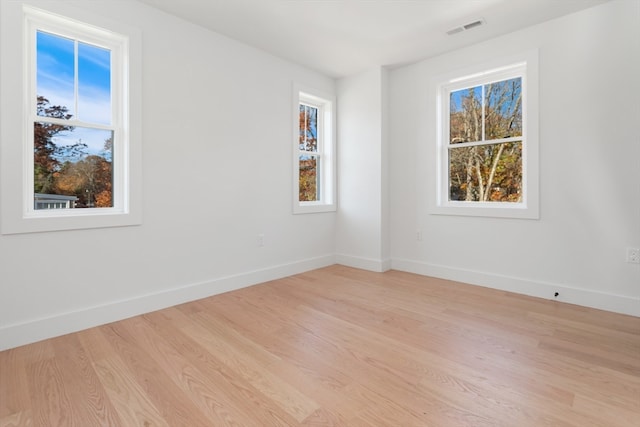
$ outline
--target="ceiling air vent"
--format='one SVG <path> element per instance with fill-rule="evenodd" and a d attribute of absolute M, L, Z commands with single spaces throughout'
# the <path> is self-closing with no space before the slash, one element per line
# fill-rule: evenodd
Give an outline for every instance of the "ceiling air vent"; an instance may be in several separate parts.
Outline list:
<path fill-rule="evenodd" d="M 474 21 L 452 29 L 446 32 L 448 35 L 452 35 L 478 27 L 486 24 L 486 23 L 484 19 L 481 19 Z"/>

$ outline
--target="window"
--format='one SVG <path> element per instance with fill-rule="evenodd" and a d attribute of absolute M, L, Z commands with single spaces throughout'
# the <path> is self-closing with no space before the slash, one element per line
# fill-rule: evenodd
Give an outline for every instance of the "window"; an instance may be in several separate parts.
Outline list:
<path fill-rule="evenodd" d="M 129 91 L 132 79 L 138 77 L 138 62 L 130 58 L 131 50 L 139 51 L 139 34 L 134 30 L 122 27 L 123 32 L 100 27 L 100 18 L 92 17 L 87 23 L 24 5 L 22 10 L 24 74 L 22 110 L 24 127 L 20 131 L 22 146 L 20 166 L 9 170 L 9 175 L 20 175 L 20 179 L 2 180 L 2 201 L 13 206 L 2 211 L 2 233 L 13 233 L 140 224 L 139 202 L 139 172 L 131 168 L 139 167 L 140 141 L 139 125 L 132 125 L 132 116 L 139 117 L 139 96 Z M 15 141 L 2 137 L 3 152 L 13 153 Z M 7 188 L 23 183 L 19 191 Z"/>
<path fill-rule="evenodd" d="M 438 201 L 433 213 L 530 218 L 538 218 L 537 199 L 537 121 L 536 102 L 537 82 L 533 82 L 534 57 L 530 54 L 528 59 L 487 71 L 477 72 L 465 77 L 450 78 L 439 85 L 438 96 L 439 129 L 438 136 Z"/>
<path fill-rule="evenodd" d="M 35 25 L 35 43 L 31 44 L 35 52 L 36 61 L 32 63 L 31 73 L 35 76 L 36 99 L 32 99 L 30 123 L 33 128 L 33 174 L 28 174 L 29 178 L 33 177 L 33 194 L 45 194 L 77 197 L 76 208 L 110 208 L 114 206 L 113 189 L 113 162 L 114 143 L 120 147 L 119 141 L 114 141 L 114 135 L 124 136 L 119 115 L 121 108 L 116 108 L 118 97 L 112 103 L 112 55 L 116 54 L 118 46 L 109 40 L 110 44 L 98 45 L 39 29 L 42 25 Z M 114 73 L 115 87 L 119 86 L 119 73 Z"/>
<path fill-rule="evenodd" d="M 317 96 L 315 91 L 305 91 L 295 87 L 294 92 L 294 109 L 295 113 L 294 124 L 294 213 L 305 213 L 335 211 L 335 126 L 334 103 L 333 98 L 325 95 Z"/>

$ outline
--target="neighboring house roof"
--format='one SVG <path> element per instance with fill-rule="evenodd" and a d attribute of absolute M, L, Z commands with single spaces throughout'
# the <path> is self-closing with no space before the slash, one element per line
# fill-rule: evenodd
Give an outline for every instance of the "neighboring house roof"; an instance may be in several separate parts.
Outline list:
<path fill-rule="evenodd" d="M 74 196 L 70 196 L 53 194 L 49 194 L 35 193 L 34 195 L 34 199 L 37 200 L 45 200 L 66 201 L 77 201 L 78 197 Z"/>

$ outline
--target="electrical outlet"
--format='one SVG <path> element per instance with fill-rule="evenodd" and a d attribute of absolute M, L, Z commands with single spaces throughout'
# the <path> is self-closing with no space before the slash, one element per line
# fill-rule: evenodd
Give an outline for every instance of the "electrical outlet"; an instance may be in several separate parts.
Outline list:
<path fill-rule="evenodd" d="M 629 264 L 630 263 L 640 264 L 640 249 L 638 248 L 627 248 L 626 260 Z"/>
<path fill-rule="evenodd" d="M 416 240 L 418 241 L 422 241 L 422 232 L 421 230 L 417 230 L 416 233 Z"/>
<path fill-rule="evenodd" d="M 264 234 L 261 233 L 257 235 L 257 243 L 258 247 L 264 247 Z"/>

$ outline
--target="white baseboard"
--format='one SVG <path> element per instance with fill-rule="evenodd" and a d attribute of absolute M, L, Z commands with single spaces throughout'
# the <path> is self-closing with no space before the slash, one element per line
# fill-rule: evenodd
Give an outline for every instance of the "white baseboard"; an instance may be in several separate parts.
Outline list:
<path fill-rule="evenodd" d="M 402 259 L 381 260 L 338 254 L 313 258 L 193 284 L 182 286 L 156 293 L 138 296 L 130 299 L 111 302 L 46 318 L 41 318 L 6 326 L 0 327 L 0 351 L 101 325 L 226 292 L 332 265 L 336 263 L 375 272 L 383 272 L 392 268 L 397 270 L 462 282 L 480 286 L 595 308 L 640 317 L 640 299 L 631 297 L 599 292 L 556 284 L 529 280 L 489 273 L 430 264 L 417 261 Z M 558 298 L 552 297 L 556 291 L 560 294 Z"/>
<path fill-rule="evenodd" d="M 455 281 L 542 298 L 629 315 L 640 317 L 640 298 L 631 297 L 600 292 L 553 283 L 543 282 L 477 271 L 456 268 L 403 259 L 392 259 L 392 269 Z M 554 297 L 555 292 L 559 293 L 558 298 Z"/>
<path fill-rule="evenodd" d="M 100 305 L 45 318 L 34 319 L 26 322 L 0 327 L 0 351 L 101 325 L 203 298 L 308 271 L 335 264 L 334 254 L 318 257 L 225 277 L 215 279 L 208 281 L 182 286 L 156 293 L 139 296 L 125 300 L 115 301 Z"/>
<path fill-rule="evenodd" d="M 368 258 L 354 256 L 343 254 L 335 254 L 335 263 L 346 266 L 370 271 L 377 272 L 384 272 L 390 270 L 392 264 L 390 259 L 383 260 Z"/>

